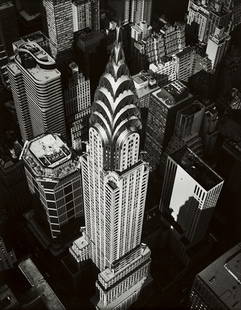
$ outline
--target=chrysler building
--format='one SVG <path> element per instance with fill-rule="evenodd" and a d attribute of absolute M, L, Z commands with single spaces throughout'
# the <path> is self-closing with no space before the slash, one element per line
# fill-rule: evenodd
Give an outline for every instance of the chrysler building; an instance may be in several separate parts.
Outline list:
<path fill-rule="evenodd" d="M 90 120 L 89 141 L 86 154 L 81 158 L 85 216 L 85 228 L 82 228 L 82 236 L 73 243 L 70 252 L 79 263 L 90 258 L 100 271 L 96 285 L 99 292 L 99 298 L 96 309 L 126 309 L 137 299 L 141 289 L 149 280 L 150 252 L 149 248 L 141 242 L 143 220 L 149 173 L 149 164 L 140 159 L 140 134 L 141 124 L 139 111 L 136 105 L 135 89 L 126 64 L 123 50 L 119 38 L 119 28 L 115 42 L 105 71 L 100 80 L 99 85 L 96 91 Z"/>

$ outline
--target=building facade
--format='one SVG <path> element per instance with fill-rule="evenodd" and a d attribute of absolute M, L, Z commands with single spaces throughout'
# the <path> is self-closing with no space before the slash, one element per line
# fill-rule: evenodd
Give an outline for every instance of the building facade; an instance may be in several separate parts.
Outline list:
<path fill-rule="evenodd" d="M 147 123 L 146 138 L 145 149 L 147 153 L 149 162 L 154 170 L 159 164 L 161 155 L 167 146 L 169 141 L 173 134 L 175 126 L 176 115 L 178 111 L 182 109 L 184 105 L 191 101 L 193 97 L 189 92 L 189 90 L 179 81 L 174 81 L 163 87 L 157 90 L 151 94 L 149 110 Z"/>
<path fill-rule="evenodd" d="M 46 134 L 38 137 L 30 141 L 25 143 L 20 159 L 24 160 L 25 172 L 29 189 L 31 193 L 35 196 L 42 205 L 45 218 L 50 230 L 52 238 L 57 238 L 62 232 L 66 224 L 71 223 L 74 219 L 79 218 L 83 215 L 83 207 L 82 186 L 80 174 L 80 166 L 79 157 L 75 155 L 61 139 L 57 134 Z"/>
<path fill-rule="evenodd" d="M 182 149 L 167 157 L 164 180 L 160 203 L 160 208 L 162 215 L 170 221 L 170 224 L 178 224 L 184 237 L 188 240 L 189 244 L 193 245 L 201 241 L 207 232 L 208 226 L 213 214 L 214 209 L 217 203 L 223 184 L 223 180 L 203 161 L 193 152 L 189 149 L 185 147 Z"/>
<path fill-rule="evenodd" d="M 43 133 L 49 132 L 58 133 L 65 137 L 66 137 L 64 106 L 62 91 L 61 78 L 60 72 L 56 68 L 55 60 L 47 54 L 36 42 L 23 42 L 20 40 L 14 59 L 8 66 L 9 77 L 21 134 L 23 141 L 29 140 Z"/>
<path fill-rule="evenodd" d="M 52 56 L 55 58 L 62 55 L 71 50 L 73 42 L 73 29 L 72 6 L 72 0 L 43 0 L 43 5 L 45 9 L 46 18 L 49 38 L 50 38 Z"/>
<path fill-rule="evenodd" d="M 69 64 L 69 77 L 67 86 L 64 90 L 65 113 L 66 121 L 67 128 L 71 137 L 71 143 L 75 150 L 80 148 L 82 139 L 87 140 L 87 126 L 88 120 L 90 113 L 91 107 L 90 84 L 89 79 L 86 79 L 82 72 L 80 72 L 78 67 L 76 63 L 73 62 Z"/>
<path fill-rule="evenodd" d="M 91 1 L 89 0 L 84 0 L 86 1 L 80 0 L 75 0 L 77 1 L 73 1 L 72 5 L 73 19 L 73 31 L 75 32 L 88 28 L 92 29 L 92 16 Z"/>
<path fill-rule="evenodd" d="M 224 29 L 216 28 L 214 34 L 210 36 L 208 41 L 206 53 L 209 59 L 211 60 L 212 64 L 212 69 L 214 72 L 218 65 L 222 60 L 225 55 L 228 48 L 231 37 L 229 34 L 224 32 Z"/>
<path fill-rule="evenodd" d="M 231 1 L 204 0 L 200 1 L 194 0 L 189 0 L 188 10 L 187 23 L 196 34 L 199 42 L 207 44 L 210 35 L 214 33 L 216 27 L 223 28 L 229 32 L 232 26 L 232 19 L 233 13 L 232 8 Z"/>
<path fill-rule="evenodd" d="M 139 151 L 141 122 L 139 116 L 139 112 L 135 104 L 135 94 L 134 84 L 129 75 L 121 45 L 117 39 L 113 49 L 105 72 L 101 78 L 95 96 L 94 104 L 90 122 L 89 141 L 87 152 L 82 158 L 82 172 L 84 196 L 86 226 L 83 230 L 83 236 L 76 240 L 69 250 L 78 262 L 90 257 L 100 271 L 96 285 L 99 292 L 99 300 L 97 304 L 97 309 L 127 309 L 137 298 L 148 277 L 150 260 L 150 251 L 148 247 L 141 243 L 141 236 L 149 172 L 149 165 L 140 159 Z"/>
<path fill-rule="evenodd" d="M 152 0 L 131 0 L 130 18 L 130 22 L 134 23 L 138 23 L 144 21 L 145 21 L 149 26 L 151 22 L 152 6 Z"/>
<path fill-rule="evenodd" d="M 147 58 L 149 63 L 153 63 L 157 64 L 160 63 L 164 55 L 170 57 L 182 51 L 185 47 L 185 28 L 184 24 L 176 23 L 172 25 L 163 20 L 163 24 L 159 33 L 154 33 L 146 39 L 146 52 Z"/>

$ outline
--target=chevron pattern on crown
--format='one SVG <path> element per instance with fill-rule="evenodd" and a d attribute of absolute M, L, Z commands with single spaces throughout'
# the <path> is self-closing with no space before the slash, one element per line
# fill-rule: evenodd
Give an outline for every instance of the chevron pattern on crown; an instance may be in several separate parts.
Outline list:
<path fill-rule="evenodd" d="M 99 85 L 96 91 L 90 121 L 90 125 L 98 130 L 102 138 L 104 144 L 113 147 L 120 136 L 124 131 L 139 131 L 141 127 L 141 124 L 139 111 L 135 103 L 135 89 L 133 81 L 130 77 L 128 68 L 125 62 L 125 58 L 121 43 L 119 42 L 115 42 L 106 69 L 99 82 Z"/>

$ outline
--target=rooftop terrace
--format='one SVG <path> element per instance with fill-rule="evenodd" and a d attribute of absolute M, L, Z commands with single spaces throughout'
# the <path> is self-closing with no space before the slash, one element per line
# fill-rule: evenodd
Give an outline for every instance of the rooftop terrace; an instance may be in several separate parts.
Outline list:
<path fill-rule="evenodd" d="M 79 167 L 79 162 L 78 158 L 73 158 L 72 153 L 68 147 L 66 143 L 63 142 L 57 134 L 48 134 L 46 135 L 42 135 L 36 138 L 29 142 L 26 142 L 21 156 L 24 160 L 31 168 L 34 172 L 34 173 L 40 177 L 52 178 L 56 178 L 60 179 L 71 173 L 75 172 Z"/>
<path fill-rule="evenodd" d="M 223 182 L 223 179 L 203 161 L 193 152 L 189 149 L 185 147 L 171 155 L 171 158 L 178 164 L 195 180 L 206 190 L 209 190 L 221 183 Z"/>

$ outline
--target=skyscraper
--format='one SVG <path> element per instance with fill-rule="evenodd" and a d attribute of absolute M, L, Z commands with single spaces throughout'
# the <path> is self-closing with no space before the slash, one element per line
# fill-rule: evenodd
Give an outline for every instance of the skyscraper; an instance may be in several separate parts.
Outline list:
<path fill-rule="evenodd" d="M 100 29 L 100 0 L 91 0 L 91 6 L 92 18 L 91 16 L 92 20 L 92 30 L 95 31 L 99 31 Z"/>
<path fill-rule="evenodd" d="M 146 138 L 145 148 L 151 165 L 154 169 L 159 165 L 160 161 L 160 157 L 162 153 L 165 149 L 173 133 L 175 126 L 176 115 L 178 111 L 182 109 L 186 104 L 193 100 L 193 96 L 192 96 L 187 88 L 184 84 L 177 80 L 157 90 L 151 94 L 150 104 L 147 123 Z"/>
<path fill-rule="evenodd" d="M 168 145 L 166 149 L 166 154 L 171 154 L 180 149 L 185 145 L 193 151 L 196 155 L 201 156 L 203 155 L 203 148 L 202 141 L 200 136 L 200 132 L 204 116 L 205 108 L 198 100 L 194 100 L 192 103 L 188 104 L 182 109 L 177 113 L 174 134 Z"/>
<path fill-rule="evenodd" d="M 70 251 L 78 262 L 90 257 L 100 271 L 96 285 L 99 291 L 99 299 L 96 309 L 125 309 L 136 300 L 149 275 L 150 253 L 149 247 L 141 243 L 142 227 L 149 172 L 149 165 L 140 159 L 139 152 L 141 122 L 139 116 L 139 112 L 135 104 L 135 90 L 133 82 L 129 75 L 129 71 L 125 63 L 124 53 L 121 46 L 117 39 L 112 50 L 109 62 L 104 73 L 101 78 L 96 93 L 90 123 L 88 151 L 82 158 L 82 172 L 86 226 L 83 232 L 83 236 L 75 241 Z"/>
<path fill-rule="evenodd" d="M 72 6 L 72 0 L 43 0 L 43 5 L 45 9 L 46 18 L 47 22 L 48 30 L 51 46 L 51 51 L 54 58 L 67 54 L 71 50 L 73 42 L 73 29 Z"/>
<path fill-rule="evenodd" d="M 70 134 L 71 134 L 71 139 L 72 145 L 74 149 L 78 149 L 80 145 L 83 138 L 87 140 L 87 126 L 88 118 L 90 114 L 91 107 L 90 88 L 90 83 L 89 79 L 86 79 L 82 72 L 80 72 L 78 67 L 76 63 L 72 62 L 69 65 L 69 72 L 70 74 L 67 86 L 64 90 L 65 112 L 66 120 L 66 124 Z"/>
<path fill-rule="evenodd" d="M 64 106 L 61 82 L 61 73 L 54 67 L 56 67 L 54 59 L 47 54 L 36 42 L 25 42 L 20 40 L 14 59 L 8 66 L 9 77 L 17 114 L 18 121 L 23 141 L 29 140 L 43 133 L 50 132 L 62 134 L 65 138 L 66 135 L 65 124 Z"/>
<path fill-rule="evenodd" d="M 192 289 L 190 297 L 190 301 L 191 305 L 190 309 L 194 310 L 216 309 L 229 310 L 233 309 L 237 310 L 241 308 L 241 277 L 240 273 L 241 267 L 241 245 L 240 243 L 228 251 L 207 267 L 196 276 Z"/>
<path fill-rule="evenodd" d="M 194 153 L 189 149 L 184 147 L 168 157 L 166 164 L 164 180 L 160 203 L 160 209 L 163 216 L 167 218 L 172 222 L 171 218 L 179 225 L 184 235 L 192 246 L 202 240 L 206 233 L 215 207 L 217 203 L 223 184 L 222 178 L 218 175 L 203 161 Z"/>
<path fill-rule="evenodd" d="M 83 214 L 83 210 L 82 187 L 81 182 L 79 157 L 75 155 L 61 139 L 57 134 L 49 134 L 43 135 L 25 143 L 22 153 L 20 158 L 24 160 L 25 172 L 30 192 L 37 197 L 43 208 L 42 210 L 46 217 L 46 224 L 47 222 L 53 239 L 56 238 L 62 233 L 64 226 Z"/>
<path fill-rule="evenodd" d="M 91 29 L 92 25 L 92 13 L 91 6 L 92 8 L 91 1 L 89 0 L 76 0 L 72 2 L 73 20 L 73 31 L 76 32 L 84 29 L 89 28 Z"/>
<path fill-rule="evenodd" d="M 130 18 L 130 22 L 135 23 L 139 23 L 143 21 L 145 21 L 149 26 L 151 22 L 152 6 L 152 0 L 131 0 Z M 127 3 L 126 11 L 127 11 L 128 5 Z"/>

